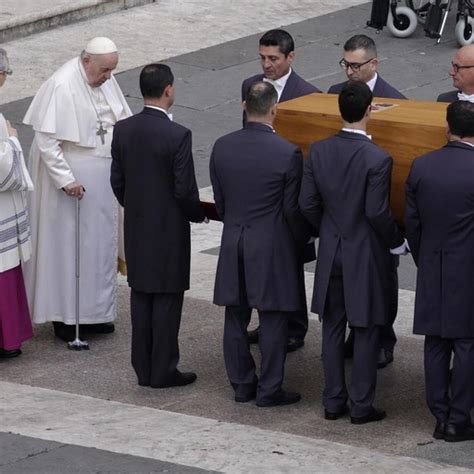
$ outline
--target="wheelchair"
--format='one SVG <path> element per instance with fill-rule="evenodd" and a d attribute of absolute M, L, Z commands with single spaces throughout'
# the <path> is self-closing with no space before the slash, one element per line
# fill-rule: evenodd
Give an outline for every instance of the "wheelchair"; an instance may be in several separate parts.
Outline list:
<path fill-rule="evenodd" d="M 436 38 L 438 44 L 441 39 L 449 12 L 452 8 L 453 0 L 419 0 L 418 5 L 414 5 L 414 0 L 405 0 L 405 5 L 401 5 L 401 0 L 373 0 L 371 19 L 366 24 L 379 30 L 386 26 L 392 35 L 399 38 L 405 38 L 411 36 L 419 24 L 423 25 L 426 36 Z M 474 42 L 474 0 L 458 0 L 455 31 L 455 37 L 460 46 L 464 46 Z"/>

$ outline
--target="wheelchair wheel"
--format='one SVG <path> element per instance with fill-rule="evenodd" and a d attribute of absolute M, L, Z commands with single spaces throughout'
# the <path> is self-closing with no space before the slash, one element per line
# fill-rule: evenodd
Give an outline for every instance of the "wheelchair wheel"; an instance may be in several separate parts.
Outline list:
<path fill-rule="evenodd" d="M 415 12 L 410 8 L 405 6 L 400 6 L 396 8 L 396 18 L 395 20 L 390 10 L 387 21 L 387 26 L 391 34 L 396 37 L 400 38 L 404 38 L 408 37 L 413 34 L 416 29 L 417 25 L 417 16 Z"/>
<path fill-rule="evenodd" d="M 455 27 L 455 36 L 460 46 L 468 45 L 474 42 L 474 19 L 469 16 L 467 17 L 462 17 L 460 18 Z M 467 18 L 467 25 L 466 22 L 466 18 Z"/>

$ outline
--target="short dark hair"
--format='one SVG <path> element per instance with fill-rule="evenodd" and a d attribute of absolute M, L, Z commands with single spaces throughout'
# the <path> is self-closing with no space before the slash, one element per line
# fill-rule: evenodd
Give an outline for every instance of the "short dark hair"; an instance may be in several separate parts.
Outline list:
<path fill-rule="evenodd" d="M 246 110 L 248 115 L 259 116 L 264 116 L 270 111 L 271 107 L 278 102 L 278 95 L 276 90 L 273 85 L 268 82 L 258 81 L 249 86 L 246 96 Z"/>
<path fill-rule="evenodd" d="M 349 123 L 359 122 L 364 116 L 368 107 L 372 101 L 373 95 L 367 84 L 361 81 L 351 81 L 344 86 L 340 93 L 338 98 L 339 108 L 342 118 Z"/>
<path fill-rule="evenodd" d="M 452 102 L 448 107 L 446 117 L 449 127 L 451 133 L 460 137 L 461 138 L 469 137 L 470 138 L 474 138 L 474 103 L 467 101 L 461 101 Z"/>
<path fill-rule="evenodd" d="M 350 39 L 348 39 L 344 45 L 344 50 L 347 52 L 354 51 L 358 49 L 362 49 L 366 51 L 370 56 L 377 57 L 377 51 L 375 43 L 373 39 L 363 34 L 353 35 Z"/>
<path fill-rule="evenodd" d="M 169 66 L 163 64 L 155 63 L 144 66 L 140 74 L 139 80 L 141 93 L 144 98 L 161 98 L 166 87 L 173 84 L 174 81 L 174 77 Z"/>
<path fill-rule="evenodd" d="M 295 48 L 294 41 L 291 35 L 286 31 L 282 29 L 274 29 L 267 32 L 260 38 L 259 43 L 260 46 L 278 46 L 281 52 L 287 57 Z"/>

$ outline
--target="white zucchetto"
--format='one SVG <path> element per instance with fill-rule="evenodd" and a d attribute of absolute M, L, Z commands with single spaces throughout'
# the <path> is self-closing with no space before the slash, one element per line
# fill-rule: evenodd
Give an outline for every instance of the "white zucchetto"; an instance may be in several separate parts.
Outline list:
<path fill-rule="evenodd" d="M 85 49 L 85 52 L 91 54 L 107 54 L 119 52 L 118 51 L 117 47 L 113 41 L 108 38 L 104 37 L 96 37 L 90 40 Z"/>

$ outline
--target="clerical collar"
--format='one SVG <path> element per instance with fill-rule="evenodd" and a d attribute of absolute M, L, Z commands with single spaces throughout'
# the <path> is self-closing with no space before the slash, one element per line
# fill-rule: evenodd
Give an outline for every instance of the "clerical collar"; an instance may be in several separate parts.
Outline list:
<path fill-rule="evenodd" d="M 149 105 L 145 105 L 145 107 L 155 109 L 160 111 L 166 114 L 168 118 L 172 121 L 173 121 L 173 114 L 168 112 L 166 109 L 156 106 Z"/>
<path fill-rule="evenodd" d="M 363 135 L 372 140 L 372 136 L 367 134 L 366 131 L 358 129 L 344 128 L 342 128 L 342 131 L 350 133 L 354 133 L 358 134 Z"/>
<path fill-rule="evenodd" d="M 376 82 L 378 78 L 378 74 L 376 72 L 374 76 L 374 77 L 366 83 L 367 85 L 370 89 L 373 93 L 373 91 L 375 87 Z"/>
<path fill-rule="evenodd" d="M 290 68 L 288 73 L 285 75 L 276 80 L 274 80 L 264 77 L 263 80 L 264 82 L 268 82 L 273 85 L 277 92 L 278 96 L 278 102 L 285 87 L 289 77 L 292 73 L 292 69 Z"/>
<path fill-rule="evenodd" d="M 474 103 L 474 94 L 466 94 L 462 92 L 458 92 L 457 97 L 458 95 L 458 100 L 463 101 L 467 101 L 473 103 Z"/>

